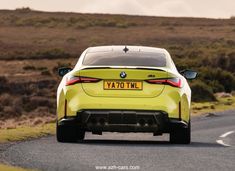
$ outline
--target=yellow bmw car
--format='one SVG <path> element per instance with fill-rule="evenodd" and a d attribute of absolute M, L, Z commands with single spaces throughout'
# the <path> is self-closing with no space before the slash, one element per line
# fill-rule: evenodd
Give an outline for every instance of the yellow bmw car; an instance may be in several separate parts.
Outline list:
<path fill-rule="evenodd" d="M 59 75 L 63 77 L 57 91 L 57 140 L 60 142 L 74 142 L 78 140 L 83 140 L 85 136 L 85 132 L 90 132 L 101 135 L 104 132 L 134 132 L 153 133 L 153 135 L 161 135 L 164 133 L 170 133 L 170 143 L 186 144 L 190 143 L 191 136 L 190 125 L 190 115 L 191 91 L 187 81 L 193 79 L 197 76 L 197 72 L 190 70 L 186 70 L 178 72 L 173 62 L 169 53 L 164 49 L 151 47 L 137 46 L 101 46 L 97 47 L 91 47 L 85 50 L 81 55 L 76 65 L 73 69 L 69 68 L 59 68 Z"/>

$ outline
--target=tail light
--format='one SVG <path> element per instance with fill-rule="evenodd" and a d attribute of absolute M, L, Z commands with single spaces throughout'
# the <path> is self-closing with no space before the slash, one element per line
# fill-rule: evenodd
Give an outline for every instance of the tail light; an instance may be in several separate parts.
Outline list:
<path fill-rule="evenodd" d="M 80 83 L 93 83 L 101 81 L 99 80 L 101 79 L 86 77 L 72 76 L 68 77 L 67 76 L 66 82 L 66 86 L 75 84 Z"/>
<path fill-rule="evenodd" d="M 174 87 L 178 87 L 178 88 L 182 87 L 182 82 L 180 78 L 169 78 L 167 79 L 159 79 L 149 80 L 145 80 L 149 83 L 154 84 L 166 84 Z"/>

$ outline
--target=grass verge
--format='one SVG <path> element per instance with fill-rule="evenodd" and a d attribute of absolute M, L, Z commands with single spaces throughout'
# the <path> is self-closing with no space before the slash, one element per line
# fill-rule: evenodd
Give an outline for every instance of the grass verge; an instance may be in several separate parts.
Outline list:
<path fill-rule="evenodd" d="M 5 143 L 13 141 L 20 141 L 25 140 L 29 138 L 36 138 L 47 135 L 54 134 L 55 134 L 55 124 L 53 123 L 48 123 L 48 124 L 36 126 L 37 127 L 29 127 L 25 126 L 19 127 L 12 129 L 0 129 L 0 143 Z"/>
<path fill-rule="evenodd" d="M 192 103 L 192 115 L 199 115 L 207 113 L 211 113 L 223 111 L 227 110 L 231 110 L 235 109 L 235 96 L 231 96 L 233 97 L 217 97 L 217 101 L 213 102 L 206 102 Z"/>
<path fill-rule="evenodd" d="M 17 167 L 10 166 L 2 164 L 0 164 L 0 170 L 3 171 L 33 171 L 29 169 L 25 169 Z"/>

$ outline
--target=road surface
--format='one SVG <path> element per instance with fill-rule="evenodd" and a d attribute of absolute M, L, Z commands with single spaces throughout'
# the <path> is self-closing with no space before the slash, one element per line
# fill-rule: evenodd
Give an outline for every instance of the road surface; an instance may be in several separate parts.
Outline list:
<path fill-rule="evenodd" d="M 213 115 L 196 117 L 192 118 L 192 143 L 189 145 L 175 145 L 169 144 L 168 140 L 169 136 L 167 135 L 155 137 L 150 134 L 133 133 L 129 134 L 109 133 L 105 133 L 101 136 L 97 135 L 87 134 L 84 142 L 72 143 L 59 143 L 55 140 L 55 136 L 43 137 L 43 138 L 17 143 L 0 145 L 0 159 L 12 165 L 35 169 L 52 171 L 63 170 L 67 171 L 74 170 L 79 170 L 83 171 L 90 170 L 144 170 L 146 171 L 177 170 L 181 171 L 186 170 L 226 171 L 227 170 L 235 171 L 235 111 L 227 111 Z"/>

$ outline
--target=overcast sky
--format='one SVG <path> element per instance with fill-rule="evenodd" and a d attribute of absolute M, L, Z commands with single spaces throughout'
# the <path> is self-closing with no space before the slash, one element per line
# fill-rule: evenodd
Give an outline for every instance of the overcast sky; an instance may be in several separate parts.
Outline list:
<path fill-rule="evenodd" d="M 230 18 L 231 16 L 235 16 L 235 0 L 0 0 L 0 9 L 13 9 L 23 7 L 29 7 L 36 10 L 51 11 L 65 11 L 72 12 L 95 13 L 102 13 L 125 14 L 143 15 L 164 16 L 177 16 L 198 17 L 221 18 Z"/>

